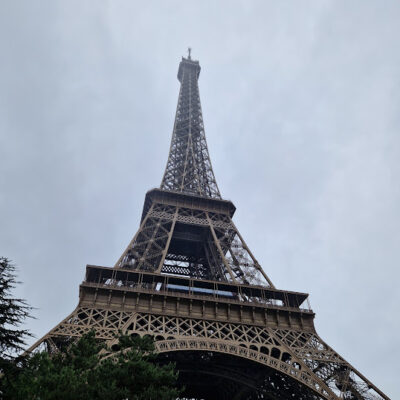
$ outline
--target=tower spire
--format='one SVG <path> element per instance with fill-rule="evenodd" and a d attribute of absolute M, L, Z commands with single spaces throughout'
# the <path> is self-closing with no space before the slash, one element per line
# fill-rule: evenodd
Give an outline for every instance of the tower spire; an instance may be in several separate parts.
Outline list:
<path fill-rule="evenodd" d="M 178 79 L 181 84 L 170 149 L 167 164 L 161 184 L 160 189 L 213 198 L 221 198 L 212 167 L 207 145 L 204 129 L 198 84 L 198 78 L 201 70 L 199 62 L 191 59 L 191 48 L 188 48 L 188 58 L 182 58 L 178 71 Z"/>

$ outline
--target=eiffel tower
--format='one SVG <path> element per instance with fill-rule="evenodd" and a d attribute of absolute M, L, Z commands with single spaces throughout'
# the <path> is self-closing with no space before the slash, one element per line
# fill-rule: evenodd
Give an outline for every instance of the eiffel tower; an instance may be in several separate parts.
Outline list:
<path fill-rule="evenodd" d="M 168 160 L 160 188 L 150 190 L 146 194 L 139 229 L 113 268 L 90 265 L 86 266 L 86 276 L 80 287 L 79 304 L 72 313 L 29 349 L 33 351 L 40 349 L 53 352 L 93 329 L 99 339 L 112 342 L 119 330 L 131 335 L 152 335 L 160 363 L 174 361 L 179 371 L 180 382 L 186 386 L 184 397 L 194 399 L 327 399 L 368 400 L 389 399 L 383 393 L 320 338 L 316 332 L 313 321 L 315 315 L 308 305 L 308 294 L 277 289 L 265 273 L 245 242 L 232 220 L 235 210 L 233 202 L 221 198 L 210 160 L 205 135 L 198 86 L 200 70 L 199 62 L 191 59 L 190 49 L 188 57 L 181 60 L 178 71 L 180 90 Z"/>

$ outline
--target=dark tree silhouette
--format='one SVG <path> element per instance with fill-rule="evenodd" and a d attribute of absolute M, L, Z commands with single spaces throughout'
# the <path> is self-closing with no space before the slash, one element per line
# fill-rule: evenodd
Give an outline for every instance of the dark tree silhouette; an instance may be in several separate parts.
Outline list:
<path fill-rule="evenodd" d="M 50 354 L 46 352 L 36 353 L 25 358 L 21 364 L 3 377 L 3 400 L 10 400 L 104 400 L 169 400 L 176 399 L 181 392 L 176 388 L 177 376 L 173 364 L 157 365 L 153 339 L 146 337 L 142 338 L 138 337 L 121 336 L 117 344 L 109 348 L 97 341 L 93 331 L 82 337 L 76 342 L 56 353 Z"/>
<path fill-rule="evenodd" d="M 16 279 L 16 268 L 6 257 L 0 257 L 0 358 L 1 362 L 12 359 L 22 350 L 25 343 L 25 339 L 31 335 L 28 330 L 19 328 L 26 318 L 30 317 L 32 307 L 28 306 L 25 300 L 13 296 L 12 291 L 19 282 Z"/>

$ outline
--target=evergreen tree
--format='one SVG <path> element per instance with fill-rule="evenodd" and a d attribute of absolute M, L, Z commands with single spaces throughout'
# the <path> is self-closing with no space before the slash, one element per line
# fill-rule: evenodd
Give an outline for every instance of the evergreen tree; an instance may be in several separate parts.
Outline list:
<path fill-rule="evenodd" d="M 5 257 L 0 257 L 0 361 L 2 364 L 6 361 L 16 356 L 16 354 L 22 350 L 25 343 L 25 338 L 32 335 L 27 330 L 19 328 L 23 321 L 30 316 L 30 312 L 32 308 L 28 306 L 25 300 L 13 297 L 12 292 L 18 282 L 16 280 L 16 270 L 14 265 Z"/>
<path fill-rule="evenodd" d="M 176 388 L 177 375 L 172 364 L 158 366 L 152 338 L 146 337 L 142 338 L 138 337 L 120 336 L 118 343 L 111 348 L 106 347 L 96 339 L 93 331 L 80 338 L 76 343 L 54 354 L 43 352 L 34 354 L 24 360 L 21 365 L 3 376 L 3 400 L 104 400 L 169 400 L 176 399 L 181 391 Z"/>

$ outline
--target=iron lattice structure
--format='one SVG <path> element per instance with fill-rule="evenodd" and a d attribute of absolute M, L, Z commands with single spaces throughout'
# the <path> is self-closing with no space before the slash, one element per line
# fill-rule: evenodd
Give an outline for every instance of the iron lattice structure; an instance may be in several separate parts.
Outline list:
<path fill-rule="evenodd" d="M 234 203 L 222 199 L 212 169 L 205 137 L 198 86 L 200 67 L 198 61 L 192 61 L 190 55 L 179 64 L 178 78 L 181 84 L 169 156 L 160 188 L 150 190 L 146 195 L 139 229 L 113 268 L 87 265 L 85 279 L 80 286 L 79 305 L 69 316 L 31 347 L 30 351 L 41 349 L 53 352 L 94 328 L 99 339 L 113 343 L 115 333 L 121 331 L 134 335 L 153 335 L 160 362 L 176 361 L 182 383 L 186 386 L 185 397 L 202 399 L 319 399 L 376 400 L 389 399 L 382 392 L 322 340 L 315 331 L 314 314 L 308 305 L 308 294 L 276 289 L 249 249 L 232 220 L 235 209 Z"/>
<path fill-rule="evenodd" d="M 169 155 L 165 172 L 161 185 L 161 189 L 220 199 L 220 194 L 211 164 L 206 141 L 198 85 L 198 79 L 200 72 L 200 66 L 198 61 L 194 61 L 189 58 L 180 64 L 178 74 L 178 78 L 181 84 L 174 126 Z"/>

